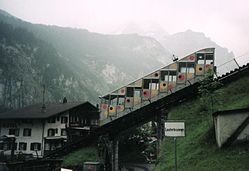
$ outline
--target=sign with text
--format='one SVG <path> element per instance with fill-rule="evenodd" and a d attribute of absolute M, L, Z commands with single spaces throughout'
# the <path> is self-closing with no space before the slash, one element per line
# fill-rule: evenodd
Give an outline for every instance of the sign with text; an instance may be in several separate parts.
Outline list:
<path fill-rule="evenodd" d="M 165 136 L 170 137 L 184 137 L 185 135 L 185 122 L 183 121 L 166 121 L 165 124 Z"/>

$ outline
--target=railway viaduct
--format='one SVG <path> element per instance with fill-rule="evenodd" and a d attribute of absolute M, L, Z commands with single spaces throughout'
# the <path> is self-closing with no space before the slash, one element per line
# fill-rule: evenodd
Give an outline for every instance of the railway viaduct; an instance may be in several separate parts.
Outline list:
<path fill-rule="evenodd" d="M 103 149 L 101 152 L 104 160 L 105 153 L 109 153 L 110 157 L 109 159 L 110 161 L 109 170 L 115 171 L 118 170 L 118 138 L 123 132 L 135 127 L 138 127 L 150 121 L 156 121 L 157 129 L 157 144 L 158 150 L 162 140 L 164 136 L 164 123 L 167 118 L 167 110 L 171 107 L 184 101 L 197 96 L 198 94 L 198 87 L 200 84 L 200 82 L 196 82 L 189 85 L 164 97 L 151 101 L 146 102 L 142 107 L 134 110 L 130 110 L 124 115 L 117 117 L 111 117 L 106 121 L 98 128 L 86 137 L 79 139 L 76 141 L 68 143 L 64 146 L 49 154 L 44 157 L 44 159 L 53 158 L 57 158 L 79 148 L 83 147 L 90 144 L 94 141 L 100 141 L 105 145 L 106 149 Z M 249 74 L 249 64 L 241 66 L 227 73 L 213 79 L 213 80 L 220 81 L 224 85 L 236 80 L 244 75 Z M 101 136 L 101 140 L 99 139 Z"/>

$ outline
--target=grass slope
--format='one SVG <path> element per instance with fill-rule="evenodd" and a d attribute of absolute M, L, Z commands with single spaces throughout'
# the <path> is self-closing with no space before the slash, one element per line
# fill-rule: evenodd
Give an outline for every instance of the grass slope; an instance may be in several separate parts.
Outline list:
<path fill-rule="evenodd" d="M 79 150 L 75 151 L 71 153 L 70 153 L 63 158 L 63 162 L 62 165 L 63 167 L 72 168 L 76 166 L 82 166 L 84 162 L 96 162 L 98 159 L 97 153 L 97 149 L 94 147 L 86 147 Z"/>
<path fill-rule="evenodd" d="M 169 113 L 169 119 L 185 120 L 186 128 L 186 137 L 177 139 L 178 170 L 190 171 L 218 171 L 223 170 L 228 171 L 233 170 L 240 171 L 249 170 L 249 143 L 242 144 L 225 149 L 220 149 L 216 146 L 215 141 L 212 115 L 212 112 L 219 110 L 224 110 L 240 108 L 249 107 L 249 76 L 246 76 L 214 92 L 215 101 L 213 107 L 213 111 L 211 111 L 211 106 L 205 103 L 208 107 L 205 108 L 201 102 L 200 98 L 195 99 L 181 104 L 172 108 Z M 167 137 L 162 144 L 158 161 L 155 170 L 158 171 L 174 170 L 174 162 L 173 139 Z"/>

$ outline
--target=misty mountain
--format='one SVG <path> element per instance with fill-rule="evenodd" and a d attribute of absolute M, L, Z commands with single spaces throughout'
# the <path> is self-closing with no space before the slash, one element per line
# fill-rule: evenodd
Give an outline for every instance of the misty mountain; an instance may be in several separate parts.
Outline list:
<path fill-rule="evenodd" d="M 4 107 L 15 108 L 35 103 L 41 102 L 43 89 L 41 85 L 46 84 L 46 101 L 60 101 L 65 96 L 72 100 L 86 100 L 85 97 L 90 98 L 96 95 L 95 90 L 90 89 L 87 84 L 87 80 L 83 80 L 76 72 L 69 67 L 66 61 L 62 60 L 55 49 L 47 43 L 37 38 L 30 32 L 22 28 L 14 27 L 1 21 L 0 22 L 0 56 L 1 54 L 0 63 L 0 102 Z"/>
<path fill-rule="evenodd" d="M 143 36 L 150 37 L 154 38 L 159 41 L 160 40 L 164 37 L 167 36 L 169 36 L 169 33 L 162 27 L 159 24 L 155 23 L 143 23 L 142 26 L 139 24 L 135 22 L 130 22 L 126 24 L 113 31 L 113 34 L 137 34 Z"/>
<path fill-rule="evenodd" d="M 105 93 L 110 90 L 133 80 L 164 65 L 170 61 L 170 55 L 155 39 L 136 35 L 103 35 L 80 29 L 65 28 L 54 26 L 47 26 L 28 23 L 10 15 L 3 11 L 0 11 L 1 33 L 1 62 L 0 99 L 7 107 L 19 106 L 21 102 L 25 105 L 41 101 L 42 84 L 46 84 L 48 93 L 46 95 L 48 101 L 59 101 L 64 95 L 71 100 L 88 100 L 96 102 L 98 95 Z M 15 60 L 15 64 L 11 63 Z"/>
<path fill-rule="evenodd" d="M 127 83 L 146 73 L 150 72 L 157 68 L 162 66 L 170 61 L 171 54 L 164 49 L 159 42 L 152 38 L 140 36 L 135 34 L 125 35 L 103 35 L 89 32 L 85 30 L 78 29 L 62 28 L 52 26 L 50 27 L 36 27 L 34 31 L 39 38 L 50 42 L 61 54 L 65 58 L 72 61 L 75 64 L 80 65 L 79 68 L 83 65 L 96 75 L 104 79 L 110 86 L 114 85 L 119 86 L 122 84 Z"/>
<path fill-rule="evenodd" d="M 161 45 L 161 44 L 154 39 L 149 37 L 145 37 L 134 34 L 124 35 L 107 35 L 92 33 L 83 29 L 76 29 L 53 26 L 48 26 L 36 24 L 32 24 L 12 17 L 0 17 L 0 18 L 6 22 L 11 24 L 16 27 L 21 27 L 33 32 L 36 37 L 50 43 L 50 44 L 54 46 L 60 55 L 67 60 L 72 60 L 72 62 L 77 65 L 84 63 L 88 65 L 80 68 L 88 67 L 92 65 L 96 62 L 98 67 L 92 69 L 98 70 L 98 74 L 103 78 L 108 80 L 111 84 L 126 81 L 122 78 L 114 78 L 118 76 L 107 76 L 111 74 L 105 72 L 115 70 L 120 71 L 122 74 L 127 72 L 127 81 L 130 81 L 130 78 L 136 79 L 138 75 L 150 72 L 157 68 L 171 61 L 171 54 L 166 51 Z M 101 74 L 103 71 L 104 75 Z"/>
<path fill-rule="evenodd" d="M 224 66 L 219 67 L 221 65 L 228 61 L 231 61 L 234 57 L 234 56 L 233 52 L 229 52 L 227 48 L 224 48 L 218 45 L 213 41 L 202 33 L 200 32 L 196 32 L 189 30 L 188 30 L 184 32 L 180 32 L 172 35 L 166 36 L 159 40 L 162 45 L 169 51 L 179 57 L 188 54 L 205 47 L 214 47 L 215 49 L 216 58 L 215 61 L 215 65 L 218 66 L 218 70 L 219 73 L 223 73 L 228 71 L 234 68 L 235 67 L 235 63 L 233 62 L 229 63 Z"/>
<path fill-rule="evenodd" d="M 153 23 L 148 23 L 142 26 L 135 22 L 129 22 L 112 33 L 117 34 L 135 34 L 143 36 L 148 36 L 154 38 L 169 52 L 179 57 L 181 57 L 201 49 L 208 47 L 214 47 L 216 50 L 216 66 L 222 66 L 218 68 L 218 74 L 224 73 L 236 67 L 235 62 L 230 61 L 234 58 L 233 52 L 229 52 L 227 48 L 222 47 L 217 44 L 209 38 L 205 36 L 205 34 L 200 32 L 196 32 L 189 30 L 170 35 L 160 25 Z M 221 65 L 228 61 L 232 62 L 225 64 L 227 65 Z"/>
<path fill-rule="evenodd" d="M 68 101 L 83 100 L 89 100 L 95 103 L 98 99 L 98 96 L 127 83 L 139 77 L 163 66 L 171 62 L 172 53 L 180 57 L 197 50 L 207 47 L 216 47 L 216 54 L 217 64 L 233 58 L 233 54 L 226 49 L 221 47 L 201 33 L 190 31 L 170 35 L 158 26 L 150 26 L 143 33 L 143 35 L 135 34 L 103 35 L 103 34 L 93 33 L 83 29 L 66 28 L 55 26 L 50 26 L 38 24 L 32 24 L 19 19 L 5 12 L 0 10 L 1 34 L 0 44 L 1 48 L 0 83 L 0 101 L 8 107 L 19 106 L 21 102 L 25 105 L 33 103 L 41 102 L 42 93 L 42 85 L 45 84 L 47 88 L 46 97 L 47 101 L 59 101 L 64 96 L 68 97 Z M 122 33 L 132 33 L 134 29 L 138 32 L 137 26 L 133 24 L 133 27 L 127 28 Z"/>

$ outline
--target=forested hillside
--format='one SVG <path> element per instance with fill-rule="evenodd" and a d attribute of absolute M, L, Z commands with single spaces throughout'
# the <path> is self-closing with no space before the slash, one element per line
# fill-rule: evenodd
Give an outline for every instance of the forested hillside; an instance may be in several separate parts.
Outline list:
<path fill-rule="evenodd" d="M 170 54 L 155 40 L 151 38 L 134 35 L 103 35 L 89 32 L 86 30 L 81 29 L 63 28 L 55 26 L 36 25 L 21 20 L 12 16 L 4 11 L 0 11 L 0 21 L 2 22 L 1 39 L 3 49 L 1 56 L 2 63 L 6 68 L 0 68 L 4 73 L 1 78 L 1 99 L 3 102 L 3 106 L 10 107 L 17 107 L 39 102 L 41 102 L 42 85 L 45 84 L 47 88 L 46 101 L 59 101 L 63 96 L 67 97 L 69 101 L 80 100 L 89 100 L 96 104 L 98 100 L 98 96 L 135 79 L 142 75 L 162 66 L 170 61 Z M 15 58 L 10 55 L 5 48 L 15 50 Z M 15 82 L 13 77 L 14 72 L 22 74 L 19 76 L 15 75 Z M 10 60 L 15 60 L 15 66 L 10 62 Z M 29 94 L 24 90 L 29 90 Z M 23 63 L 28 66 L 22 66 Z M 28 69 L 33 71 L 24 71 Z"/>
<path fill-rule="evenodd" d="M 72 100 L 84 100 L 84 97 L 94 97 L 96 93 L 86 86 L 85 80 L 80 78 L 68 65 L 65 60 L 63 60 L 52 46 L 45 42 L 36 38 L 32 33 L 21 28 L 15 27 L 0 21 L 0 52 L 1 56 L 0 61 L 0 97 L 2 107 L 12 108 L 16 108 L 35 103 L 41 102 L 42 96 L 42 87 L 44 83 L 46 87 L 46 101 L 48 102 L 61 100 L 65 96 Z"/>

